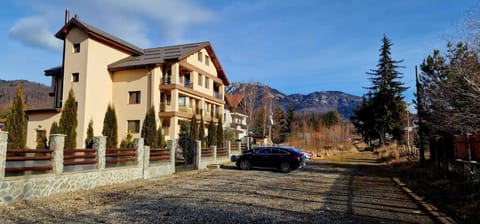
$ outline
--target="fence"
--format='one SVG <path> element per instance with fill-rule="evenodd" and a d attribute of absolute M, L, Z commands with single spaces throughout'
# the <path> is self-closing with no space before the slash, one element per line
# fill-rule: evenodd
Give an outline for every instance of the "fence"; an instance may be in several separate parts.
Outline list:
<path fill-rule="evenodd" d="M 437 167 L 457 173 L 466 176 L 474 178 L 480 178 L 480 135 L 464 135 L 460 136 L 444 136 L 431 138 L 430 145 L 430 152 L 432 160 Z"/>
<path fill-rule="evenodd" d="M 63 192 L 91 189 L 98 186 L 121 183 L 141 179 L 146 179 L 173 174 L 175 170 L 175 154 L 177 146 L 176 141 L 168 141 L 167 148 L 152 148 L 145 146 L 142 139 L 135 139 L 135 148 L 117 149 L 106 149 L 106 137 L 102 136 L 95 137 L 93 149 L 64 149 L 64 143 L 65 135 L 55 134 L 50 136 L 50 149 L 44 150 L 7 150 L 7 141 L 8 133 L 0 131 L 0 205 L 22 199 L 47 196 Z M 219 150 L 219 156 L 215 146 L 207 149 L 212 152 L 207 156 L 203 155 L 203 151 L 200 147 L 201 142 L 197 141 L 197 169 L 205 169 L 209 164 L 229 162 L 232 155 L 241 154 L 240 150 L 231 151 L 229 141 L 227 147 Z"/>

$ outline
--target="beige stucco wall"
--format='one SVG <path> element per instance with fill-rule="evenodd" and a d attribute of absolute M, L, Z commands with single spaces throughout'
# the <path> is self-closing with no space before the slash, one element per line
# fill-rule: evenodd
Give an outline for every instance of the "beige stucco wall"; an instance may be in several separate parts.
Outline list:
<path fill-rule="evenodd" d="M 140 131 L 147 111 L 149 108 L 149 91 L 149 81 L 150 69 L 137 69 L 135 70 L 131 70 L 115 72 L 113 75 L 113 96 L 112 101 L 115 106 L 117 116 L 118 128 L 118 135 L 120 140 L 126 137 L 128 128 L 127 123 L 128 120 L 140 120 Z M 129 91 L 140 91 L 140 104 L 129 104 Z M 132 133 L 133 138 L 140 137 L 140 133 Z M 156 91 L 159 92 L 158 88 Z"/>
<path fill-rule="evenodd" d="M 90 118 L 93 122 L 94 130 L 94 135 L 101 135 L 103 124 L 104 115 L 108 106 L 108 104 L 112 102 L 112 79 L 110 73 L 107 68 L 108 65 L 121 59 L 129 56 L 129 55 L 97 41 L 89 38 L 88 42 L 87 71 L 84 110 L 83 122 L 79 122 L 79 126 L 77 134 L 77 142 L 83 142 L 86 136 L 86 132 Z"/>
<path fill-rule="evenodd" d="M 27 148 L 34 149 L 36 146 L 36 139 L 37 129 L 42 130 L 46 130 L 48 136 L 51 133 L 49 133 L 52 123 L 55 121 L 59 122 L 61 113 L 51 112 L 47 112 L 49 113 L 42 113 L 30 114 L 28 115 L 27 130 L 27 135 L 26 144 Z"/>

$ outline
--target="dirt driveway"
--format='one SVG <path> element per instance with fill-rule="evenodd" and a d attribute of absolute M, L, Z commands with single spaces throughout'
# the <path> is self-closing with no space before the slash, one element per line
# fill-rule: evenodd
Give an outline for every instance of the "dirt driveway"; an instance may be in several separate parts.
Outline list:
<path fill-rule="evenodd" d="M 430 217 L 423 211 L 387 177 L 378 172 L 374 163 L 374 157 L 370 152 L 347 154 L 325 160 L 308 162 L 305 169 L 285 174 L 272 171 L 260 170 L 242 171 L 230 168 L 216 170 L 188 172 L 151 180 L 133 182 L 121 185 L 101 187 L 94 190 L 61 194 L 52 197 L 19 202 L 6 206 L 0 206 L 0 223 L 176 223 L 434 223 Z"/>

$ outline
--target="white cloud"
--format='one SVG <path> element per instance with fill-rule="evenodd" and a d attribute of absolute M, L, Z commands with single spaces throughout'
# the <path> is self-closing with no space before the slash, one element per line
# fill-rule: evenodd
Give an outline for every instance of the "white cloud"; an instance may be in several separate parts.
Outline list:
<path fill-rule="evenodd" d="M 153 42 L 156 45 L 164 45 L 165 42 L 172 43 L 177 43 L 181 40 L 185 40 L 184 36 L 187 30 L 192 26 L 212 22 L 216 15 L 211 11 L 193 1 L 187 0 L 180 1 L 160 0 L 105 0 L 101 1 L 95 0 L 71 1 L 46 0 L 41 2 L 30 0 L 23 1 L 23 7 L 27 8 L 34 14 L 30 17 L 19 19 L 11 29 L 10 36 L 19 40 L 26 45 L 46 48 L 50 50 L 57 50 L 60 43 L 53 37 L 53 33 L 57 31 L 63 23 L 64 10 L 67 8 L 71 10 L 71 17 L 75 13 L 80 14 L 80 19 L 90 24 L 141 47 L 151 47 Z M 50 26 L 55 29 L 49 33 Z"/>
<path fill-rule="evenodd" d="M 62 42 L 55 38 L 53 33 L 48 30 L 47 26 L 48 22 L 44 19 L 40 17 L 35 16 L 31 17 L 23 18 L 17 21 L 9 31 L 9 36 L 13 38 L 17 39 L 22 43 L 28 46 L 34 47 L 45 48 L 52 51 L 57 51 L 61 50 L 62 46 Z"/>

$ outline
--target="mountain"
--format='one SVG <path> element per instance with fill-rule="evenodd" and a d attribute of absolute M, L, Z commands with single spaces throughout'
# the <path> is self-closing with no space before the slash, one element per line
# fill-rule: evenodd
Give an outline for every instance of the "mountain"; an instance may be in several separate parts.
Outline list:
<path fill-rule="evenodd" d="M 266 94 L 271 94 L 286 112 L 291 102 L 296 112 L 310 112 L 321 113 L 334 110 L 340 113 L 343 117 L 349 119 L 355 109 L 361 104 L 363 98 L 338 91 L 324 91 L 314 92 L 306 95 L 298 94 L 287 95 L 265 84 L 257 82 L 255 84 L 257 95 L 257 105 L 260 105 Z M 50 87 L 42 84 L 23 80 L 14 80 L 10 81 L 0 80 L 0 115 L 4 113 L 8 108 L 16 94 L 16 88 L 19 83 L 22 86 L 26 108 L 45 108 L 50 107 L 52 98 L 49 97 Z M 226 88 L 226 92 L 230 94 L 237 93 L 242 93 L 242 89 L 245 87 L 246 83 L 234 82 Z"/>
<path fill-rule="evenodd" d="M 262 83 L 252 83 L 256 86 L 257 96 L 257 105 L 261 105 L 262 100 L 265 96 L 265 94 L 269 93 L 273 95 L 277 101 L 286 112 L 290 104 L 293 104 L 294 110 L 298 112 L 317 113 L 322 113 L 334 110 L 340 113 L 344 118 L 349 119 L 351 115 L 353 115 L 354 110 L 362 103 L 362 97 L 352 95 L 338 91 L 320 91 L 311 93 L 306 95 L 298 94 L 287 95 Z M 226 90 L 228 94 L 241 93 L 243 89 L 247 84 L 245 83 L 233 82 Z"/>
<path fill-rule="evenodd" d="M 7 111 L 14 98 L 16 94 L 17 85 L 21 85 L 24 96 L 25 108 L 31 109 L 34 108 L 46 108 L 52 105 L 52 98 L 48 96 L 50 91 L 51 93 L 51 88 L 43 84 L 28 81 L 24 80 L 14 80 L 8 81 L 0 79 L 0 115 Z"/>

